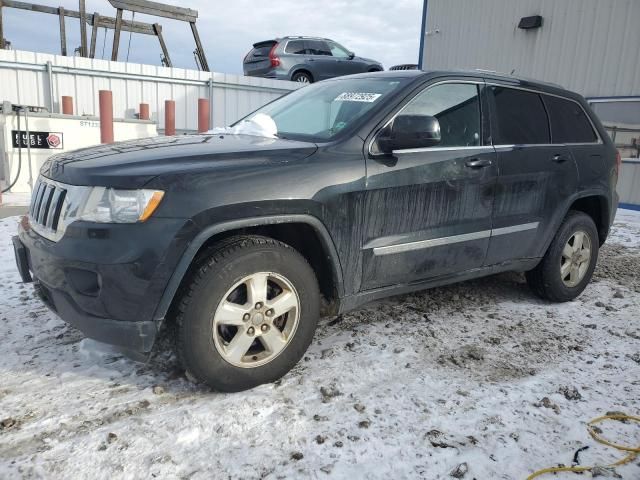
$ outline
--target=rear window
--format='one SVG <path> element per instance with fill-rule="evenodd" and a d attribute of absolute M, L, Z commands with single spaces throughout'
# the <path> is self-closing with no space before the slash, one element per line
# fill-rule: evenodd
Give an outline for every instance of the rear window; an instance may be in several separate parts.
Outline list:
<path fill-rule="evenodd" d="M 277 42 L 266 42 L 268 43 L 255 44 L 253 49 L 249 52 L 248 57 L 268 57 L 269 54 L 272 48 Z"/>
<path fill-rule="evenodd" d="M 546 95 L 543 98 L 548 110 L 550 118 L 552 143 L 592 143 L 597 141 L 597 137 L 590 122 L 581 106 L 574 102 L 557 97 Z"/>
<path fill-rule="evenodd" d="M 293 41 L 289 41 L 285 49 L 285 53 L 292 54 L 305 54 L 306 52 L 305 48 L 304 41 L 300 40 L 297 40 Z"/>
<path fill-rule="evenodd" d="M 495 124 L 494 144 L 506 145 L 535 144 L 550 144 L 550 135 L 548 119 L 540 94 L 505 87 L 491 86 L 495 104 Z"/>

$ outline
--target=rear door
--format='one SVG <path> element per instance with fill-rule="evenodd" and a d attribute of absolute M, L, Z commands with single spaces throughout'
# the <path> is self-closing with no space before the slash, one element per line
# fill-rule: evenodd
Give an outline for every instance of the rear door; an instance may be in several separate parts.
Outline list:
<path fill-rule="evenodd" d="M 488 131 L 482 112 L 486 110 L 482 81 L 456 80 L 452 79 L 428 86 L 415 96 L 397 113 L 429 115 L 435 116 L 440 123 L 442 140 L 439 145 L 428 148 L 397 150 L 391 156 L 376 156 L 370 151 L 367 161 L 367 182 L 364 212 L 363 263 L 363 290 L 397 284 L 404 284 L 481 267 L 489 244 L 494 185 L 497 173 L 494 148 L 486 142 L 484 133 Z"/>
<path fill-rule="evenodd" d="M 278 43 L 274 40 L 270 40 L 268 41 L 260 42 L 253 45 L 252 49 L 245 57 L 243 63 L 244 74 L 246 75 L 259 76 L 264 74 L 271 70 L 271 61 L 269 57 L 270 50 Z"/>
<path fill-rule="evenodd" d="M 327 42 L 323 40 L 306 40 L 305 43 L 308 53 L 307 57 L 315 77 L 314 80 L 317 81 L 334 77 L 340 75 L 337 58 L 332 56 L 331 51 Z"/>
<path fill-rule="evenodd" d="M 492 138 L 497 154 L 499 174 L 497 181 L 493 214 L 492 236 L 485 264 L 491 265 L 518 259 L 541 257 L 544 253 L 547 240 L 555 234 L 557 213 L 564 210 L 567 202 L 577 189 L 577 168 L 571 153 L 565 144 L 552 144 L 549 120 L 541 93 L 509 85 L 496 83 L 488 86 L 491 110 Z"/>
<path fill-rule="evenodd" d="M 608 192 L 611 188 L 609 170 L 612 164 L 607 162 L 607 157 L 611 152 L 601 141 L 583 108 L 577 101 L 550 95 L 544 95 L 543 99 L 550 117 L 553 144 L 559 143 L 567 145 L 573 156 L 579 172 L 578 185 L 578 190 L 584 190 L 598 188 Z"/>

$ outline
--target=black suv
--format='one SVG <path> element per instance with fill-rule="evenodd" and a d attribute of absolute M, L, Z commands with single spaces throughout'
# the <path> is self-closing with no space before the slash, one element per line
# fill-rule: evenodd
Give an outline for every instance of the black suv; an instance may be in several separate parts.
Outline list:
<path fill-rule="evenodd" d="M 535 294 L 552 301 L 568 301 L 579 295 L 591 279 L 600 246 L 606 240 L 617 206 L 616 186 L 619 164 L 614 146 L 583 97 L 555 86 L 484 73 L 399 71 L 344 77 L 307 86 L 272 102 L 237 123 L 228 133 L 153 138 L 85 149 L 52 157 L 42 168 L 28 216 L 23 218 L 14 243 L 18 267 L 25 282 L 33 279 L 38 294 L 59 316 L 93 338 L 113 344 L 145 358 L 163 324 L 175 326 L 177 352 L 187 372 L 218 390 L 237 391 L 278 379 L 296 364 L 310 344 L 320 315 L 335 315 L 376 299 L 510 270 L 523 271 Z"/>

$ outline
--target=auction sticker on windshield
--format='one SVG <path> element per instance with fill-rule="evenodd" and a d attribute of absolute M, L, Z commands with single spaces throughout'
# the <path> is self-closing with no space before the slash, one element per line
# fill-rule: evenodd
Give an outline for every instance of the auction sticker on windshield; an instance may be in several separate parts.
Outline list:
<path fill-rule="evenodd" d="M 377 99 L 383 94 L 377 93 L 353 92 L 345 92 L 337 96 L 334 101 L 342 101 L 361 102 L 372 103 Z"/>

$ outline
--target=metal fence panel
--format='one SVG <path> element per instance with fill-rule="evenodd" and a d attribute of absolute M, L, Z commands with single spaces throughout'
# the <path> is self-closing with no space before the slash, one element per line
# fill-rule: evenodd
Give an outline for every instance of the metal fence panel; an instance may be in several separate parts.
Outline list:
<path fill-rule="evenodd" d="M 151 119 L 157 122 L 159 130 L 164 128 L 164 100 L 174 100 L 176 104 L 176 127 L 178 131 L 192 131 L 197 129 L 197 98 L 209 98 L 212 111 L 212 127 L 225 126 L 278 97 L 298 87 L 297 83 L 234 75 L 129 63 L 19 51 L 0 50 L 0 101 L 6 100 L 16 104 L 43 106 L 58 114 L 61 110 L 61 96 L 73 96 L 75 113 L 81 115 L 98 115 L 98 93 L 102 88 L 113 91 L 114 118 L 136 118 L 140 102 L 149 103 Z"/>

